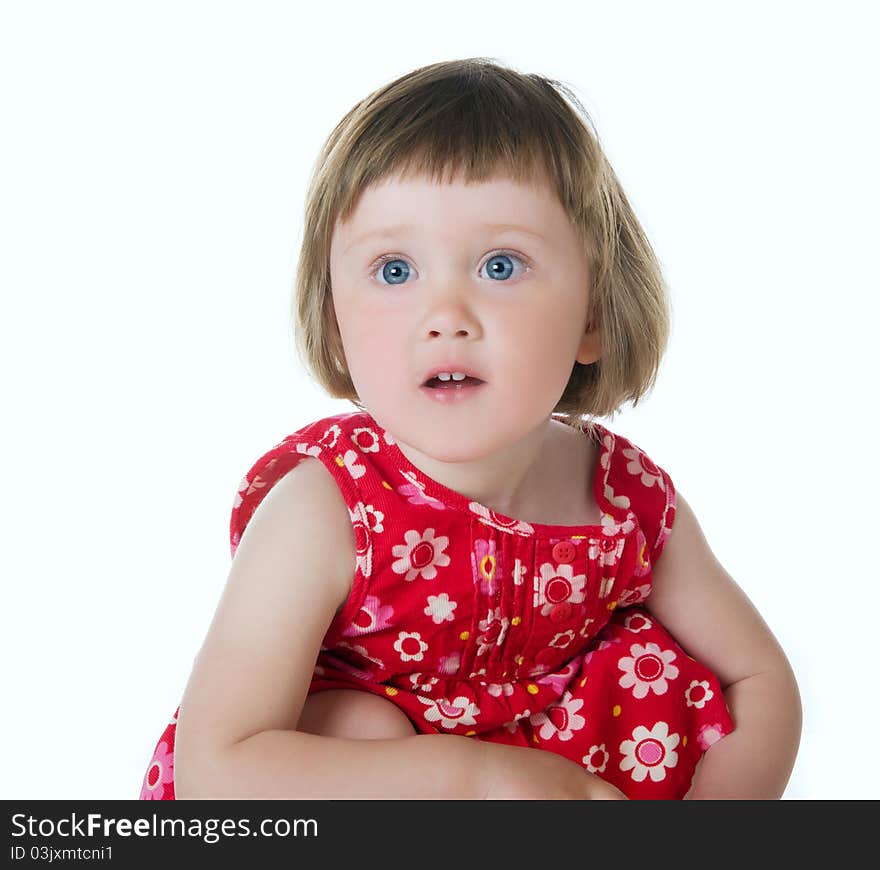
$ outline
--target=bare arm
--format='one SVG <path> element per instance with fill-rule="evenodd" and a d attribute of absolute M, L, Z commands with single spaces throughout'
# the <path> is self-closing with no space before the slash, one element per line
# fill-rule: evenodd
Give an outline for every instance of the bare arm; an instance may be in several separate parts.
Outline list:
<path fill-rule="evenodd" d="M 689 505 L 680 494 L 672 534 L 655 568 L 653 590 L 646 604 L 688 653 L 714 671 L 720 680 L 736 729 L 707 750 L 698 768 L 688 798 L 695 799 L 777 799 L 783 794 L 794 764 L 801 733 L 801 705 L 796 680 L 784 652 L 756 609 L 714 556 Z"/>
<path fill-rule="evenodd" d="M 355 562 L 354 538 L 348 510 L 329 472 L 316 460 L 305 460 L 273 487 L 255 512 L 239 544 L 224 592 L 184 693 L 178 720 L 175 750 L 175 794 L 180 799 L 248 798 L 259 799 L 462 799 L 503 798 L 620 799 L 620 792 L 562 756 L 529 748 L 497 745 L 455 735 L 431 734 L 384 740 L 350 740 L 296 731 L 321 643 L 333 618 L 347 598 Z"/>
<path fill-rule="evenodd" d="M 191 797 L 266 799 L 480 799 L 484 790 L 480 744 L 470 738 L 441 734 L 427 734 L 388 740 L 360 740 L 329 737 L 292 731 L 271 730 L 256 734 L 231 747 L 216 759 L 213 775 L 202 779 L 200 790 Z"/>

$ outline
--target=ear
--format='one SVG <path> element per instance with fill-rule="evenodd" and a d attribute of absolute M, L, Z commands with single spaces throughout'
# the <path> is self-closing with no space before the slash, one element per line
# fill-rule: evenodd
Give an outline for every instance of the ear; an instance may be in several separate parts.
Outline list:
<path fill-rule="evenodd" d="M 595 362 L 599 360 L 602 352 L 601 345 L 601 336 L 598 328 L 593 329 L 588 325 L 587 330 L 581 339 L 576 357 L 576 361 L 582 364 L 587 365 Z"/>

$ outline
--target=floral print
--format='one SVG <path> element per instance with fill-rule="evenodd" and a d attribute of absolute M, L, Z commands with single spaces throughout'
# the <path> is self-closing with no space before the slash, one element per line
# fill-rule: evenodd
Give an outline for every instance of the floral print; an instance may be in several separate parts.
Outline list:
<path fill-rule="evenodd" d="M 621 770 L 630 771 L 634 781 L 642 783 L 648 775 L 654 783 L 666 779 L 667 768 L 674 768 L 678 762 L 678 754 L 674 751 L 680 740 L 679 734 L 670 734 L 667 722 L 657 722 L 651 730 L 643 726 L 636 727 L 633 732 L 633 739 L 622 741 L 620 748 L 623 758 L 620 763 Z"/>
<path fill-rule="evenodd" d="M 406 581 L 411 581 L 420 576 L 425 579 L 431 580 L 437 576 L 437 567 L 444 567 L 450 565 L 450 557 L 443 552 L 449 543 L 449 539 L 443 536 L 435 537 L 435 529 L 429 528 L 422 533 L 411 529 L 405 533 L 405 544 L 392 546 L 393 555 L 401 557 L 393 563 L 392 568 L 395 572 L 403 574 Z"/>
<path fill-rule="evenodd" d="M 366 412 L 359 411 L 316 420 L 281 441 L 255 462 L 233 494 L 230 539 L 232 556 L 252 515 L 272 486 L 305 457 L 321 461 L 332 474 L 348 507 L 356 544 L 350 594 L 326 630 L 311 680 L 310 694 L 331 689 L 371 692 L 402 709 L 418 733 L 453 733 L 481 740 L 560 753 L 636 799 L 682 798 L 704 753 L 734 728 L 717 676 L 683 651 L 650 611 L 652 570 L 675 526 L 675 489 L 667 473 L 634 444 L 596 423 L 588 434 L 596 444 L 593 496 L 601 511 L 600 525 L 553 527 L 506 516 L 434 481 L 407 460 L 393 438 Z M 143 799 L 173 799 L 175 719 L 167 725 L 149 762 L 140 794 Z"/>
<path fill-rule="evenodd" d="M 671 650 L 661 650 L 656 643 L 648 643 L 645 647 L 635 643 L 630 649 L 631 656 L 619 659 L 618 666 L 624 673 L 619 680 L 619 685 L 625 689 L 632 688 L 633 696 L 638 699 L 644 698 L 650 690 L 659 695 L 664 694 L 668 688 L 668 681 L 678 678 L 679 670 L 673 663 L 676 659 L 676 653 Z"/>

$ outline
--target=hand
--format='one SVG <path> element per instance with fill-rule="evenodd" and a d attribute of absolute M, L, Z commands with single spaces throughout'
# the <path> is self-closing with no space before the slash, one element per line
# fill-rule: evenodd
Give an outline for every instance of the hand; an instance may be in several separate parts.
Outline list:
<path fill-rule="evenodd" d="M 483 800 L 627 800 L 620 790 L 566 758 L 553 752 L 486 742 L 481 742 L 482 752 L 482 774 L 481 781 L 487 783 Z"/>

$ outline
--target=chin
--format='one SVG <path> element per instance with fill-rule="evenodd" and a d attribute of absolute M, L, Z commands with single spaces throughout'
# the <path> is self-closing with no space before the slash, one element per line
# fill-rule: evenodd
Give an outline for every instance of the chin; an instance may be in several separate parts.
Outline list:
<path fill-rule="evenodd" d="M 490 437 L 476 437 L 473 432 L 463 430 L 461 426 L 453 427 L 446 431 L 436 427 L 429 431 L 425 431 L 425 423 L 421 422 L 411 427 L 405 432 L 401 429 L 400 440 L 414 449 L 436 461 L 447 463 L 460 463 L 478 461 L 498 449 L 497 439 Z"/>

